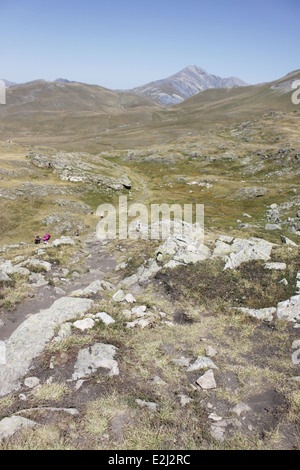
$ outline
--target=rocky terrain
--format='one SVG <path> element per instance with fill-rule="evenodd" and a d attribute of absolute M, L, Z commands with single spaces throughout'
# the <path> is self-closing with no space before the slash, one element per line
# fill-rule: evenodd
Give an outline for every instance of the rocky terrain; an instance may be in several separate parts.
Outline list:
<path fill-rule="evenodd" d="M 91 153 L 82 150 L 68 151 L 33 143 L 29 146 L 5 140 L 0 143 L 0 204 L 1 208 L 0 285 L 0 436 L 2 449 L 186 449 L 299 449 L 300 399 L 299 389 L 300 339 L 300 203 L 299 186 L 300 156 L 299 111 L 267 110 L 260 114 L 225 124 L 153 143 L 151 137 L 144 135 L 145 146 Z M 95 233 L 99 221 L 98 206 L 107 201 L 117 207 L 120 196 L 127 196 L 128 204 L 143 203 L 148 209 L 153 203 L 204 204 L 204 244 L 199 241 L 199 227 L 192 222 L 184 222 L 185 235 L 178 235 L 178 221 L 172 221 L 173 232 L 165 239 L 151 239 L 149 235 L 158 228 L 154 223 L 135 220 L 133 226 L 138 238 L 100 240 Z M 34 236 L 51 233 L 49 244 L 34 245 Z"/>

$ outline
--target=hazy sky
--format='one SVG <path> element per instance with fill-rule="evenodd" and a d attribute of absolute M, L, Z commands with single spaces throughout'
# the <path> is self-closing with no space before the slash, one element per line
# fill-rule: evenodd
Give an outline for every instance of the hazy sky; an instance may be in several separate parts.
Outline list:
<path fill-rule="evenodd" d="M 52 80 L 61 77 L 73 80 L 97 84 L 114 89 L 129 88 L 171 75 L 188 65 L 198 65 L 209 72 L 223 77 L 237 76 L 250 84 L 274 80 L 293 70 L 300 68 L 299 52 L 300 26 L 300 0 L 94 0 L 38 0 L 0 0 L 0 26 L 1 48 L 0 77 L 17 82 L 22 82 L 41 78 Z"/>

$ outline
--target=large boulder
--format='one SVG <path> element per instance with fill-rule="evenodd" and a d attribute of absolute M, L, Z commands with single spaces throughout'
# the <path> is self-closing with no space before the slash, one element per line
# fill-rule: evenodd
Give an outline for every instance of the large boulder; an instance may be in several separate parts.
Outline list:
<path fill-rule="evenodd" d="M 50 308 L 29 316 L 14 332 L 9 339 L 5 341 L 5 352 L 6 364 L 0 364 L 0 397 L 20 388 L 20 379 L 26 374 L 30 367 L 33 359 L 39 355 L 44 349 L 46 345 L 54 336 L 56 327 L 62 323 L 75 317 L 85 314 L 91 307 L 93 303 L 90 299 L 78 299 L 70 297 L 62 297 L 54 302 Z"/>
<path fill-rule="evenodd" d="M 249 240 L 243 239 L 236 239 L 232 242 L 230 255 L 225 258 L 226 263 L 224 269 L 235 269 L 243 263 L 255 260 L 262 260 L 267 261 L 270 259 L 272 250 L 275 245 L 265 240 L 257 238 L 250 238 Z"/>

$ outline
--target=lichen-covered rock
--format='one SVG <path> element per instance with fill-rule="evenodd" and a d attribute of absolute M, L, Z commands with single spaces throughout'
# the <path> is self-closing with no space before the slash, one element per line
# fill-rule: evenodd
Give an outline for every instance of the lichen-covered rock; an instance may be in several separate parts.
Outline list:
<path fill-rule="evenodd" d="M 3 396 L 20 387 L 20 379 L 26 374 L 30 367 L 33 359 L 39 355 L 44 349 L 46 345 L 53 337 L 57 326 L 64 322 L 77 316 L 84 315 L 91 307 L 93 302 L 88 299 L 77 299 L 70 297 L 62 297 L 54 302 L 50 308 L 39 312 L 30 316 L 19 326 L 5 343 L 6 364 L 0 364 L 0 396 Z"/>

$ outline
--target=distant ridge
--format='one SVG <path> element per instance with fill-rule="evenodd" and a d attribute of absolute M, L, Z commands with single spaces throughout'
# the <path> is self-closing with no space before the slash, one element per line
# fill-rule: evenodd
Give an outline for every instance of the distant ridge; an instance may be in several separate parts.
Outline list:
<path fill-rule="evenodd" d="M 211 88 L 232 88 L 242 86 L 247 86 L 247 83 L 236 77 L 223 78 L 210 74 L 203 69 L 195 65 L 184 68 L 179 72 L 167 78 L 148 83 L 148 84 L 128 90 L 126 91 L 145 96 L 153 99 L 157 103 L 164 105 L 171 105 L 179 103 L 201 91 Z"/>
<path fill-rule="evenodd" d="M 0 79 L 2 81 L 5 83 L 6 88 L 9 88 L 14 86 L 17 85 L 16 83 L 9 81 L 5 79 Z"/>

